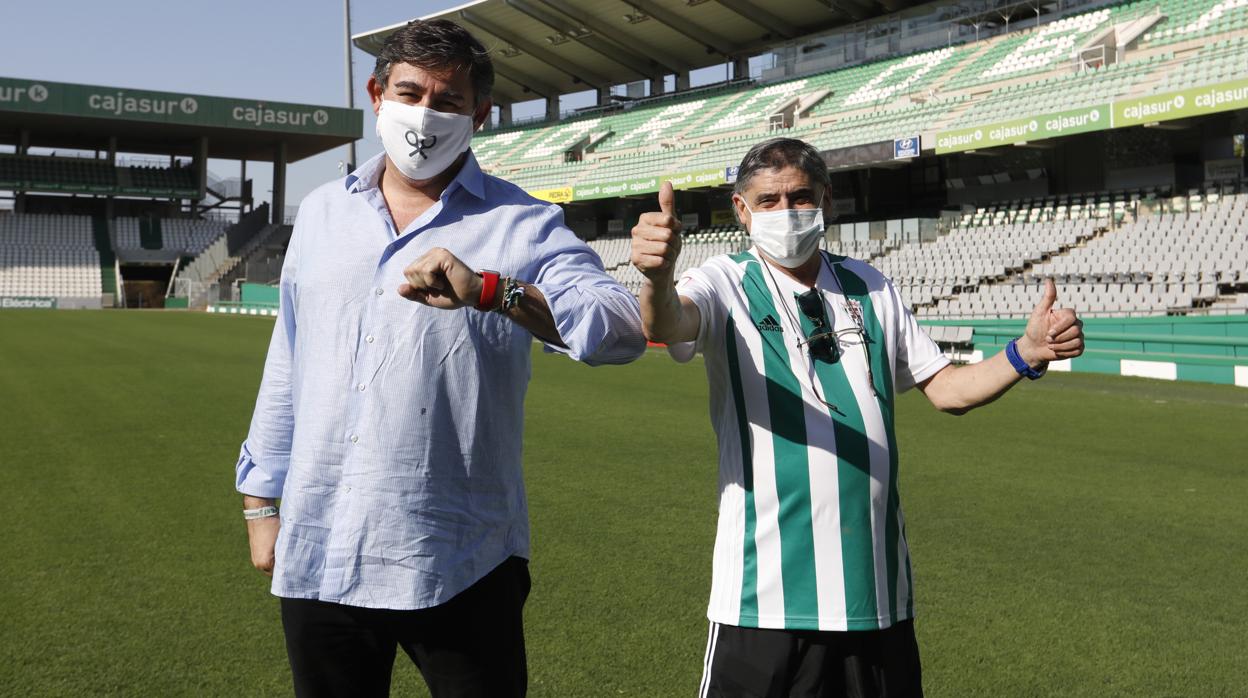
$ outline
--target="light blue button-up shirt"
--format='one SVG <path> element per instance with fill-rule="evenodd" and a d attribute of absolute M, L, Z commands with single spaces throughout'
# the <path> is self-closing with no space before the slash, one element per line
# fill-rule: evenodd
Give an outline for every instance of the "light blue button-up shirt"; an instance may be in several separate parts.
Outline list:
<path fill-rule="evenodd" d="M 281 277 L 281 302 L 250 429 L 236 467 L 236 488 L 244 494 L 283 499 L 272 592 L 280 597 L 316 599 L 370 608 L 419 609 L 446 602 L 512 555 L 529 557 L 529 527 L 521 464 L 524 395 L 530 375 L 531 333 L 505 317 L 468 308 L 448 311 L 428 307 L 397 295 L 405 267 L 433 247 L 445 247 L 473 269 L 489 269 L 535 284 L 545 297 L 565 346 L 548 348 L 587 363 L 624 363 L 640 356 L 645 347 L 637 301 L 605 272 L 597 255 L 564 225 L 560 208 L 535 200 L 511 183 L 483 174 L 470 151 L 462 168 L 436 204 L 399 233 L 379 189 L 385 154 L 371 159 L 350 176 L 318 188 L 301 203 Z"/>

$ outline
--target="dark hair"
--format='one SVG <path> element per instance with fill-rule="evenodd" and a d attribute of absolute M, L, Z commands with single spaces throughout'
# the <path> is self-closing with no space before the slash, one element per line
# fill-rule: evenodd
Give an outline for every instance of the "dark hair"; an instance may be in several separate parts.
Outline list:
<path fill-rule="evenodd" d="M 826 164 L 819 152 L 811 145 L 801 140 L 789 138 L 774 138 L 753 146 L 744 157 L 739 167 L 733 193 L 743 194 L 750 180 L 759 170 L 795 167 L 805 172 L 812 184 L 821 186 L 826 190 L 830 184 L 829 176 Z"/>
<path fill-rule="evenodd" d="M 384 88 L 390 75 L 391 66 L 395 63 L 407 63 L 430 72 L 458 71 L 467 68 L 473 85 L 475 102 L 479 103 L 490 96 L 494 82 L 494 71 L 488 51 L 473 35 L 456 23 L 443 19 L 414 20 L 387 37 L 377 58 L 373 74 L 377 82 Z"/>

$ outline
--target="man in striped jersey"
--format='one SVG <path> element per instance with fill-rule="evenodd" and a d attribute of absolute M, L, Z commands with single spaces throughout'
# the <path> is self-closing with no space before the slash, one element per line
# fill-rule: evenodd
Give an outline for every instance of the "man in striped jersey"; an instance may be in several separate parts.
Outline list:
<path fill-rule="evenodd" d="M 643 214 L 633 231 L 632 262 L 647 278 L 640 297 L 644 329 L 650 340 L 667 343 L 674 358 L 687 362 L 698 349 L 704 354 L 719 455 L 720 510 L 708 617 L 711 625 L 701 690 L 702 696 L 921 696 L 919 657 L 914 632 L 910 560 L 898 490 L 898 455 L 894 424 L 894 394 L 917 386 L 939 410 L 959 414 L 994 400 L 1023 377 L 1038 378 L 1050 361 L 1078 356 L 1083 350 L 1081 323 L 1070 309 L 1053 309 L 1056 293 L 1050 281 L 1023 334 L 1002 353 L 978 364 L 954 368 L 922 330 L 890 281 L 864 262 L 819 251 L 830 182 L 824 162 L 815 148 L 795 139 L 774 139 L 752 147 L 741 163 L 732 202 L 753 243 L 748 252 L 718 257 L 674 280 L 681 239 L 670 182 L 659 193 L 661 212 Z"/>

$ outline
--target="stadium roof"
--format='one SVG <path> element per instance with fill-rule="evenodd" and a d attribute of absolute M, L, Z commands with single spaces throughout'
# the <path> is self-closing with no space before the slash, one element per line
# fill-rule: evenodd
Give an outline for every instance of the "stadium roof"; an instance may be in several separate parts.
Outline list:
<path fill-rule="evenodd" d="M 80 150 L 105 150 L 109 137 L 116 137 L 118 152 L 169 155 L 195 155 L 200 137 L 207 137 L 208 157 L 273 162 L 278 141 L 287 144 L 287 161 L 295 161 L 352 142 L 362 135 L 363 113 L 342 108 L 38 81 L 0 77 L 0 142 L 17 143 L 23 130 L 29 133 L 31 146 Z"/>
<path fill-rule="evenodd" d="M 476 0 L 420 19 L 446 18 L 461 24 L 495 51 L 496 97 L 500 102 L 517 102 L 637 81 L 724 63 L 726 58 L 755 55 L 778 43 L 917 5 L 913 0 L 787 0 L 781 3 L 752 0 Z M 387 37 L 406 23 L 400 23 L 353 36 L 356 47 L 376 56 Z"/>

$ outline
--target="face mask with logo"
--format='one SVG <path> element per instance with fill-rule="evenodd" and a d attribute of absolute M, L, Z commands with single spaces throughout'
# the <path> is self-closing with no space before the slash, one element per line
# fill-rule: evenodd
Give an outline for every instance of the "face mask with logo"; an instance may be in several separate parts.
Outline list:
<path fill-rule="evenodd" d="M 751 214 L 749 233 L 751 241 L 766 255 L 785 268 L 795 268 L 801 266 L 815 251 L 826 228 L 821 204 L 811 209 L 787 209 L 755 212 L 746 205 Z"/>
<path fill-rule="evenodd" d="M 404 175 L 413 180 L 428 180 L 443 172 L 468 148 L 474 129 L 472 118 L 465 115 L 440 112 L 420 106 L 410 105 L 390 100 L 383 100 L 377 116 L 376 131 L 389 158 Z"/>

